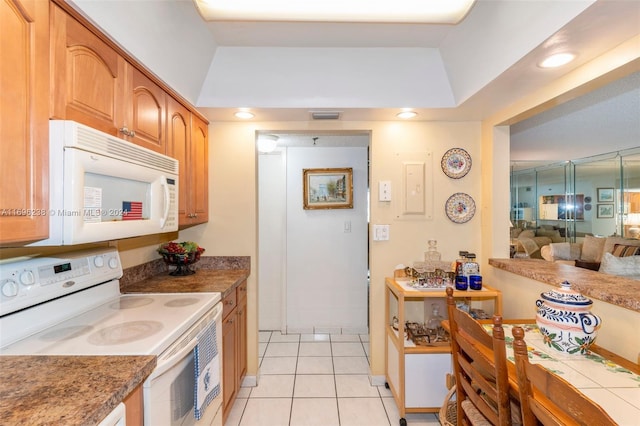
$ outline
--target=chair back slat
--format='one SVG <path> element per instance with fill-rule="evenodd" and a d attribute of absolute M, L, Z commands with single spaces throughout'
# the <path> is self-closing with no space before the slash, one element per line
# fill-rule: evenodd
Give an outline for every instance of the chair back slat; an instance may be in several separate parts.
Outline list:
<path fill-rule="evenodd" d="M 493 316 L 493 332 L 491 336 L 478 321 L 456 307 L 452 288 L 447 288 L 447 305 L 450 329 L 453 365 L 457 389 L 457 413 L 458 425 L 469 424 L 474 424 L 474 416 L 467 413 L 470 409 L 467 401 L 471 403 L 475 414 L 481 414 L 481 421 L 502 426 L 511 425 L 511 411 L 504 331 L 502 327 L 502 318 L 498 316 Z M 467 410 L 462 409 L 463 401 Z"/>
<path fill-rule="evenodd" d="M 513 332 L 514 340 L 513 344 L 521 409 L 524 426 L 534 426 L 540 423 L 544 425 L 582 425 L 595 424 L 603 426 L 617 424 L 599 405 L 589 399 L 571 384 L 539 365 L 530 363 L 526 344 L 524 340 L 524 330 L 520 327 L 514 327 Z"/>

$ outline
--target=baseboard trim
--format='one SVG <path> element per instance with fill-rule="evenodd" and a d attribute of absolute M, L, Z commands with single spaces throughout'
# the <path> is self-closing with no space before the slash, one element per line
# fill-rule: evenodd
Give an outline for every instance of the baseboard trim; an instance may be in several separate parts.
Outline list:
<path fill-rule="evenodd" d="M 241 387 L 253 387 L 257 386 L 257 376 L 249 375 L 245 375 L 241 384 Z"/>
<path fill-rule="evenodd" d="M 386 379 L 384 375 L 370 375 L 370 381 L 371 385 L 376 386 L 381 386 L 385 385 L 386 381 Z"/>

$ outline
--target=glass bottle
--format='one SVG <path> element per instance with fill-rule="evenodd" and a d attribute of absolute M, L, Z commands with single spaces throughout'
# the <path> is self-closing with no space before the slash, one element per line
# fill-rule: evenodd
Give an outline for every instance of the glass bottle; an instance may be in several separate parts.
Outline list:
<path fill-rule="evenodd" d="M 432 342 L 440 340 L 444 334 L 444 330 L 441 323 L 443 319 L 439 312 L 440 306 L 436 303 L 432 303 L 432 312 L 427 322 L 426 327 Z"/>
<path fill-rule="evenodd" d="M 455 269 L 454 271 L 456 276 L 463 275 L 463 266 L 466 261 L 466 257 L 468 253 L 467 251 L 459 251 L 459 257 L 456 261 L 455 264 Z"/>
<path fill-rule="evenodd" d="M 466 261 L 463 266 L 463 275 L 467 277 L 471 275 L 479 275 L 479 265 L 476 261 L 476 255 L 473 253 L 468 253 L 466 256 Z"/>
<path fill-rule="evenodd" d="M 440 261 L 441 259 L 441 254 L 437 249 L 437 240 L 433 239 L 429 239 L 428 242 L 428 248 L 426 252 L 425 253 L 425 261 Z"/>

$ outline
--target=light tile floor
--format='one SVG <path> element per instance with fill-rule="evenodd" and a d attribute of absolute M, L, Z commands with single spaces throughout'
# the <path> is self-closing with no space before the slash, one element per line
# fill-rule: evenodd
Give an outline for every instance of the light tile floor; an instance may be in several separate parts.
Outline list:
<path fill-rule="evenodd" d="M 371 386 L 369 378 L 368 347 L 368 335 L 293 334 L 284 336 L 279 332 L 264 331 L 259 333 L 259 349 L 260 363 L 258 387 L 242 387 L 224 426 L 375 426 L 379 425 L 390 426 L 399 425 L 398 409 L 390 391 L 383 386 Z M 440 425 L 435 413 L 406 414 L 408 426 Z"/>

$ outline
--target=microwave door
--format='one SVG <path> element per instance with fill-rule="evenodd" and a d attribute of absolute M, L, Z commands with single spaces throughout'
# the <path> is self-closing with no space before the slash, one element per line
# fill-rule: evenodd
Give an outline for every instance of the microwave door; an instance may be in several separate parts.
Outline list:
<path fill-rule="evenodd" d="M 64 211 L 60 212 L 63 218 L 63 241 L 64 245 L 118 239 L 177 230 L 177 176 L 164 173 L 152 168 L 77 149 L 66 148 L 64 154 Z"/>

